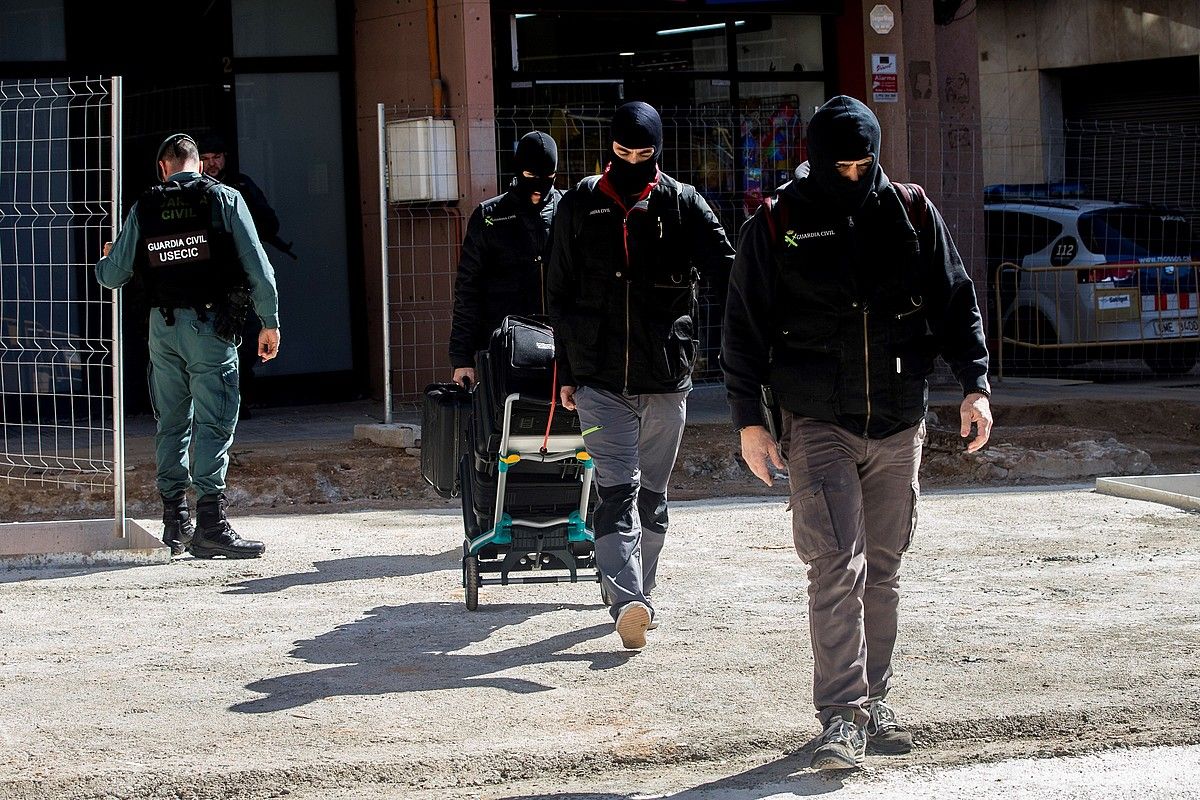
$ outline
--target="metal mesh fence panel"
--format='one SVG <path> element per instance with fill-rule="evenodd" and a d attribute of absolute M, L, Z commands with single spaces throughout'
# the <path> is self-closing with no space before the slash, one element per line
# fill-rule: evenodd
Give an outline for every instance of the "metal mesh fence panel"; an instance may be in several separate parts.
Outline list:
<path fill-rule="evenodd" d="M 1003 367 L 1063 377 L 1135 378 L 1188 373 L 1200 347 L 1196 313 L 1196 261 L 1200 256 L 1200 138 L 1197 125 L 1123 122 L 1028 122 L 1001 118 L 970 122 L 945 117 L 913 115 L 907 120 L 908 166 L 889 170 L 890 178 L 923 184 L 943 216 L 976 287 L 997 372 Z M 714 105 L 661 109 L 664 125 L 663 171 L 696 187 L 714 209 L 735 246 L 740 226 L 806 156 L 804 115 L 797 97 L 784 95 L 745 106 Z M 426 382 L 449 378 L 446 348 L 458 251 L 466 218 L 483 196 L 460 201 L 386 203 L 392 398 L 411 404 Z M 513 147 L 522 134 L 536 128 L 550 133 L 559 145 L 558 187 L 566 189 L 601 169 L 609 153 L 608 128 L 612 105 L 499 109 L 484 123 L 493 127 L 494 153 L 473 153 L 472 170 L 491 169 L 499 192 L 513 173 Z M 702 292 L 698 380 L 719 380 L 720 311 L 708 286 Z M 391 135 L 392 164 L 423 162 L 447 176 L 457 165 L 448 142 L 406 135 L 400 146 Z M 385 111 L 386 123 L 434 117 L 429 109 L 392 107 Z M 450 116 L 466 121 L 471 115 L 454 109 Z M 428 149 L 444 148 L 440 158 L 430 159 Z M 1054 270 L 1034 278 L 1025 276 L 1042 268 Z"/>
<path fill-rule="evenodd" d="M 115 470 L 112 324 L 113 296 L 97 284 L 92 271 L 104 241 L 114 239 L 114 81 L 93 79 L 0 81 L 0 480 L 30 484 L 99 488 L 114 486 Z"/>

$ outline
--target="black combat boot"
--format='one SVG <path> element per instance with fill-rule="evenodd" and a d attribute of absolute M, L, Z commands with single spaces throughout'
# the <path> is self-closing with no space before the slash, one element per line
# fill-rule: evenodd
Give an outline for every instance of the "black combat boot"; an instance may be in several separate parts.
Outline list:
<path fill-rule="evenodd" d="M 169 498 L 162 496 L 163 514 L 163 543 L 170 548 L 172 556 L 181 555 L 192 541 L 195 529 L 189 511 L 185 494 L 181 494 L 177 497 Z"/>
<path fill-rule="evenodd" d="M 222 494 L 202 496 L 197 503 L 197 522 L 198 526 L 189 549 L 192 555 L 197 558 L 211 558 L 219 555 L 234 559 L 258 557 L 266 551 L 266 545 L 262 542 L 244 539 L 233 530 L 226 518 L 227 498 Z"/>

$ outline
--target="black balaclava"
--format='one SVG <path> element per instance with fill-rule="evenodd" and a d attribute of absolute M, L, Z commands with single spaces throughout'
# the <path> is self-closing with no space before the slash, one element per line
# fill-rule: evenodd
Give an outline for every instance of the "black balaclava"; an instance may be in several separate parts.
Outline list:
<path fill-rule="evenodd" d="M 553 186 L 558 156 L 556 144 L 551 136 L 539 131 L 533 131 L 524 135 L 517 144 L 515 156 L 516 175 L 513 182 L 513 190 L 523 201 L 531 201 L 534 193 L 541 193 L 541 203 L 545 202 Z M 527 179 L 523 174 L 526 170 L 536 177 Z"/>
<path fill-rule="evenodd" d="M 852 214 L 860 210 L 874 187 L 880 171 L 879 158 L 881 131 L 877 117 L 866 105 L 849 96 L 838 96 L 829 100 L 815 112 L 808 125 L 808 158 L 811 178 L 824 194 L 828 195 L 843 213 Z M 874 159 L 870 169 L 857 181 L 851 181 L 839 174 L 835 163 L 839 161 L 857 161 L 869 157 Z"/>
<path fill-rule="evenodd" d="M 615 111 L 611 126 L 612 140 L 632 150 L 654 147 L 654 157 L 637 164 L 632 164 L 612 154 L 608 177 L 614 188 L 624 197 L 638 194 L 655 179 L 657 172 L 657 163 L 663 149 L 663 133 L 661 116 L 653 107 L 643 102 L 629 102 Z"/>

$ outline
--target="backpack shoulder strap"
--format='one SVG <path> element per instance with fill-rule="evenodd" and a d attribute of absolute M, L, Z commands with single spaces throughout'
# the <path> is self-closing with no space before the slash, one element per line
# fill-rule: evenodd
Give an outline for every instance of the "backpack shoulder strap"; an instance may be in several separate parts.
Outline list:
<path fill-rule="evenodd" d="M 928 220 L 928 199 L 923 187 L 915 183 L 895 183 L 894 185 L 903 204 L 908 218 L 913 227 L 919 232 L 924 228 Z"/>
<path fill-rule="evenodd" d="M 763 206 L 766 210 L 765 217 L 768 227 L 770 240 L 773 244 L 777 242 L 779 238 L 779 234 L 775 217 L 775 209 L 776 203 L 774 197 L 769 197 L 764 199 Z"/>
<path fill-rule="evenodd" d="M 768 226 L 770 242 L 777 247 L 788 227 L 788 203 L 777 195 L 764 199 L 763 206 L 766 210 L 766 218 Z"/>

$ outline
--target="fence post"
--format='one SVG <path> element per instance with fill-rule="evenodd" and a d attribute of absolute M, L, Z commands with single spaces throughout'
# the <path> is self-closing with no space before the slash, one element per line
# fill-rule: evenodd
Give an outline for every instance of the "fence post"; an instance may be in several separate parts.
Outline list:
<path fill-rule="evenodd" d="M 384 103 L 378 103 L 377 111 L 379 169 L 378 167 L 380 231 L 382 335 L 384 378 L 384 424 L 393 423 L 391 364 L 388 257 L 387 182 L 387 158 L 385 112 Z"/>
<path fill-rule="evenodd" d="M 997 332 L 997 383 L 1002 383 L 1004 378 L 1004 351 L 1005 340 L 1003 326 L 1002 292 L 1001 287 L 1003 271 L 997 268 L 995 284 L 995 297 L 996 319 L 995 324 Z"/>
<path fill-rule="evenodd" d="M 123 540 L 126 536 L 125 433 L 123 370 L 122 304 L 123 290 L 115 289 L 112 298 L 112 375 L 113 397 L 113 476 L 115 536 Z M 110 149 L 111 213 L 111 241 L 115 241 L 120 230 L 122 218 L 121 185 L 121 167 L 123 134 L 122 125 L 122 76 L 114 76 L 111 80 L 111 145 Z"/>

